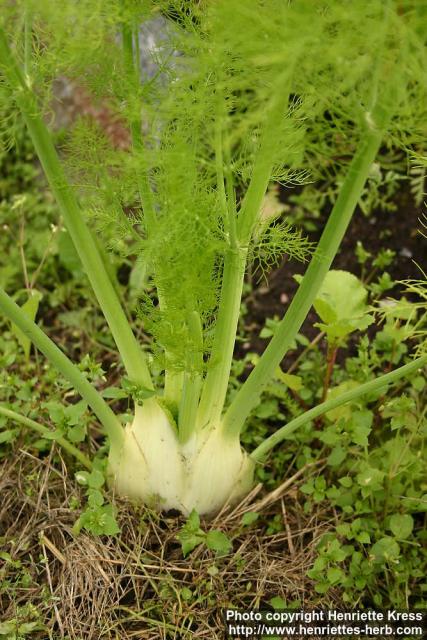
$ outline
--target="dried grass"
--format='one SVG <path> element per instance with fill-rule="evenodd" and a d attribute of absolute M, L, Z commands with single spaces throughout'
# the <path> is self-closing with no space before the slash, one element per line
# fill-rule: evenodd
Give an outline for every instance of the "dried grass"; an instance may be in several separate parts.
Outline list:
<path fill-rule="evenodd" d="M 96 537 L 83 532 L 77 537 L 72 536 L 72 527 L 80 512 L 71 508 L 72 501 L 81 499 L 80 489 L 68 474 L 58 452 L 40 460 L 21 450 L 14 458 L 3 460 L 0 467 L 0 532 L 3 548 L 14 560 L 1 563 L 0 620 L 38 620 L 45 629 L 32 631 L 31 638 L 80 640 L 119 639 L 221 639 L 225 636 L 221 608 L 228 606 L 246 609 L 264 606 L 272 596 L 280 596 L 290 602 L 299 599 L 306 609 L 319 603 L 319 598 L 306 574 L 312 564 L 318 537 L 335 525 L 330 515 L 319 510 L 306 515 L 299 501 L 297 487 L 301 473 L 289 479 L 273 493 L 263 495 L 260 485 L 238 507 L 226 510 L 211 522 L 204 522 L 205 527 L 220 528 L 233 539 L 233 552 L 220 559 L 201 545 L 184 560 L 176 536 L 183 523 L 182 518 L 162 516 L 142 508 L 138 510 L 123 502 L 118 502 L 118 518 L 122 531 L 119 537 Z M 246 511 L 259 511 L 264 516 L 282 515 L 284 528 L 280 533 L 266 536 L 265 523 L 242 529 L 241 518 Z M 217 570 L 215 576 L 207 571 L 214 564 Z M 194 594 L 187 600 L 188 589 Z"/>

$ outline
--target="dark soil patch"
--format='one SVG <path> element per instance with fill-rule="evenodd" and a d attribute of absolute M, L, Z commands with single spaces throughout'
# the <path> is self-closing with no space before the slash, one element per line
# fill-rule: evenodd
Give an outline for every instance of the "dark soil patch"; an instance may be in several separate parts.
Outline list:
<path fill-rule="evenodd" d="M 377 211 L 367 218 L 358 208 L 354 215 L 338 253 L 331 268 L 347 270 L 359 277 L 362 273 L 355 254 L 357 242 L 361 241 L 365 249 L 375 258 L 382 249 L 390 249 L 397 254 L 387 270 L 392 278 L 397 281 L 408 279 L 419 279 L 422 275 L 418 266 L 425 268 L 426 241 L 419 232 L 421 211 L 415 205 L 408 189 L 399 192 L 395 200 L 397 207 L 395 212 Z M 246 300 L 248 311 L 245 321 L 248 337 L 247 344 L 237 346 L 237 354 L 241 356 L 244 351 L 250 350 L 260 353 L 266 348 L 267 340 L 259 339 L 259 332 L 264 325 L 266 318 L 283 317 L 298 287 L 293 275 L 304 273 L 307 265 L 285 259 L 281 266 L 270 273 L 267 282 L 262 281 L 257 284 L 255 276 L 253 293 Z M 301 332 L 311 340 L 319 331 L 312 325 L 319 320 L 313 309 L 302 325 Z M 326 223 L 329 211 L 316 221 L 318 231 L 310 234 L 310 240 L 317 242 Z M 389 294 L 399 294 L 398 286 Z"/>

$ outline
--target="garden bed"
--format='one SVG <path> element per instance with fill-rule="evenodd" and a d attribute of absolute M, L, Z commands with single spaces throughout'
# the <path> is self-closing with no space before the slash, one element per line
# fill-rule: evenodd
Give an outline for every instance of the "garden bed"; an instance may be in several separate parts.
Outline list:
<path fill-rule="evenodd" d="M 310 3 L 273 2 L 275 13 L 264 1 L 166 2 L 160 19 L 158 3 L 125 3 L 91 4 L 44 2 L 8 4 L 0 21 L 1 110 L 5 124 L 0 133 L 0 635 L 8 640 L 94 640 L 224 638 L 224 610 L 407 609 L 424 608 L 425 546 L 426 313 L 423 121 L 424 73 L 420 13 L 396 2 L 352 3 L 351 12 L 328 0 L 329 11 L 314 12 Z M 150 59 L 141 68 L 141 47 Z"/>

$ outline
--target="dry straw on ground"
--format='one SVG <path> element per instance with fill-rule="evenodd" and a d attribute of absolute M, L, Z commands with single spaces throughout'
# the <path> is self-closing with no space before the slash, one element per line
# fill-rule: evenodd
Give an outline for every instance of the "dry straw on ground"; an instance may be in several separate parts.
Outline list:
<path fill-rule="evenodd" d="M 299 599 L 305 608 L 318 604 L 319 598 L 305 574 L 312 564 L 319 537 L 334 525 L 329 515 L 321 511 L 305 514 L 298 500 L 298 487 L 302 474 L 297 474 L 272 493 L 266 494 L 259 485 L 242 504 L 221 514 L 213 521 L 202 523 L 205 528 L 221 528 L 233 541 L 233 552 L 219 559 L 202 545 L 184 559 L 176 536 L 183 523 L 182 518 L 163 516 L 122 503 L 118 504 L 118 518 L 122 531 L 119 537 L 97 537 L 83 532 L 75 538 L 71 530 L 80 510 L 69 508 L 83 498 L 73 478 L 68 477 L 65 464 L 56 452 L 41 460 L 26 452 L 20 451 L 2 461 L 0 468 L 0 533 L 3 552 L 1 560 L 0 621 L 15 620 L 17 626 L 32 623 L 32 631 L 27 637 L 77 640 L 176 639 L 203 638 L 213 640 L 225 637 L 221 609 L 227 606 L 247 609 L 265 606 L 271 597 L 280 596 L 290 603 Z M 241 516 L 248 511 L 259 511 L 263 517 L 281 514 L 284 526 L 280 533 L 266 535 L 265 525 L 241 526 Z M 304 474 L 319 472 L 314 466 Z"/>

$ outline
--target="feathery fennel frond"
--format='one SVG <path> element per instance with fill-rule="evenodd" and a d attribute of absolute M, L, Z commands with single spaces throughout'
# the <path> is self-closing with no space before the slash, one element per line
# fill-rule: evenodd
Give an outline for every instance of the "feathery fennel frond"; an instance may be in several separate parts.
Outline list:
<path fill-rule="evenodd" d="M 317 179 L 348 164 L 361 133 L 372 125 L 368 117 L 378 98 L 379 87 L 394 73 L 394 84 L 404 86 L 407 78 L 423 76 L 421 33 L 411 28 L 417 8 L 409 1 L 402 4 L 404 19 L 396 15 L 393 2 L 353 2 L 351 11 L 338 0 L 314 8 L 311 0 L 244 3 L 238 0 L 182 4 L 181 0 L 132 2 L 84 0 L 76 12 L 74 0 L 66 0 L 60 5 L 53 0 L 20 0 L 21 13 L 8 6 L 3 21 L 14 40 L 16 56 L 24 61 L 23 15 L 31 15 L 33 60 L 30 79 L 46 116 L 50 112 L 51 82 L 60 75 L 74 78 L 96 98 L 105 100 L 121 125 L 134 132 L 133 149 L 116 150 L 97 126 L 83 119 L 75 124 L 62 149 L 71 183 L 75 185 L 86 212 L 107 247 L 144 263 L 153 287 L 152 303 L 141 305 L 148 314 L 147 324 L 175 367 L 185 369 L 191 342 L 187 329 L 189 313 L 196 312 L 203 326 L 205 359 L 217 312 L 222 273 L 229 248 L 227 213 L 221 203 L 221 189 L 226 187 L 228 207 L 236 206 L 238 219 L 244 215 L 244 200 L 261 149 L 270 164 L 265 180 L 291 185 Z M 249 255 L 265 270 L 277 264 L 284 253 L 302 260 L 309 250 L 307 242 L 283 220 L 277 220 L 261 230 L 256 219 L 250 232 Z M 411 97 L 389 94 L 395 110 L 403 110 L 408 126 L 402 131 L 402 118 L 393 119 L 389 136 L 406 142 L 411 129 L 411 143 L 417 136 L 415 105 L 422 110 L 420 83 L 411 82 Z M 145 74 L 139 67 L 140 43 L 139 24 L 163 15 L 168 24 L 164 41 L 148 51 L 158 71 Z M 215 143 L 219 117 L 223 170 L 227 185 L 218 185 Z M 270 114 L 276 109 L 274 128 L 266 137 Z M 132 47 L 124 48 L 123 33 Z"/>

